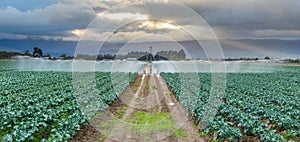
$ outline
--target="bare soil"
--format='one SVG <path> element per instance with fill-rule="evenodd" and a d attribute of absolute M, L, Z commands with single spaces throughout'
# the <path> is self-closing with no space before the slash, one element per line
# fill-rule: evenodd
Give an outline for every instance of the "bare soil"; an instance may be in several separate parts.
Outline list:
<path fill-rule="evenodd" d="M 162 78 L 162 77 L 150 74 L 143 76 L 138 76 L 135 80 L 135 82 L 130 84 L 130 85 L 120 96 L 108 109 L 112 114 L 122 120 L 129 120 L 135 117 L 136 112 L 144 112 L 148 114 L 155 114 L 166 113 L 170 115 L 174 121 L 174 126 L 179 129 L 183 131 L 184 135 L 175 136 L 171 133 L 165 137 L 161 134 L 157 134 L 141 135 L 134 132 L 124 132 L 124 140 L 121 141 L 147 142 L 151 141 L 172 142 L 195 142 L 204 141 L 206 140 L 196 135 L 200 133 L 195 126 L 193 121 L 187 116 L 185 111 L 182 105 L 180 104 L 172 93 L 170 88 Z M 96 128 L 89 124 L 81 129 L 74 138 L 69 141 L 72 142 L 116 142 L 115 140 L 108 138 L 99 132 Z M 123 133 L 119 136 L 123 138 Z M 130 136 L 128 139 L 128 135 Z"/>

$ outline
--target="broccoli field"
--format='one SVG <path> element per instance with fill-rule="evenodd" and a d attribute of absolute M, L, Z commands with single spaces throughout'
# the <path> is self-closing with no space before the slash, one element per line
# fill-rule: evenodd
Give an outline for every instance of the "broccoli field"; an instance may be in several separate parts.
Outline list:
<path fill-rule="evenodd" d="M 297 66 L 293 68 L 289 67 L 285 72 L 261 73 L 230 73 L 226 74 L 227 78 L 226 92 L 216 115 L 206 128 L 200 131 L 202 137 L 210 137 L 217 141 L 242 141 L 246 140 L 255 141 L 300 141 L 300 70 Z M 46 72 L 24 71 L 1 71 L 0 76 L 0 140 L 5 142 L 18 141 L 67 141 L 76 135 L 77 131 L 89 123 L 86 118 L 82 113 L 74 96 L 74 91 L 72 79 L 72 72 Z M 164 78 L 178 100 L 192 116 L 196 124 L 201 120 L 211 89 L 211 73 L 196 73 L 200 77 L 200 82 L 192 77 L 195 73 L 161 73 L 161 76 Z M 99 92 L 99 97 L 105 103 L 100 110 L 104 110 L 117 99 L 119 95 L 117 92 L 121 92 L 127 87 L 125 82 L 133 82 L 138 73 L 118 73 L 116 74 L 120 84 L 113 90 L 113 84 L 111 80 L 111 73 L 103 72 L 95 72 L 96 85 Z M 90 73 L 81 73 L 83 78 Z M 185 82 L 181 82 L 179 75 L 184 78 Z M 96 108 L 90 107 L 91 111 L 98 111 Z M 196 107 L 190 107 L 192 103 L 196 103 Z M 191 98 L 196 95 L 197 100 Z M 89 98 L 85 98 L 87 103 Z M 83 87 L 89 88 L 83 84 Z"/>
<path fill-rule="evenodd" d="M 214 119 L 210 121 L 209 126 L 204 129 L 203 133 L 210 135 L 219 140 L 249 140 L 254 141 L 258 140 L 265 141 L 285 141 L 289 140 L 294 141 L 300 141 L 300 72 L 291 71 L 293 72 L 263 73 L 233 73 L 227 74 L 227 83 L 225 95 L 222 100 L 220 107 Z M 211 74 L 205 73 L 198 73 L 201 83 L 194 79 L 192 74 L 180 74 L 181 80 L 178 73 L 160 73 L 171 87 L 177 98 L 191 114 L 193 111 L 195 122 L 203 117 L 203 113 L 209 97 L 211 78 Z M 200 87 L 200 91 L 195 91 L 195 87 Z M 196 102 L 196 108 L 190 105 Z M 191 96 L 198 95 L 196 100 Z M 190 84 L 187 86 L 181 84 L 183 84 Z"/>
<path fill-rule="evenodd" d="M 26 72 L 10 71 L 8 72 L 0 72 L 0 82 L 1 86 L 0 93 L 0 141 L 66 141 L 74 136 L 81 127 L 87 124 L 87 121 L 85 117 L 81 112 L 74 96 L 74 90 L 72 87 L 72 72 Z M 98 72 L 95 76 L 98 90 L 100 90 L 100 97 L 104 103 L 103 107 L 101 109 L 106 109 L 119 96 L 112 89 L 111 74 Z M 117 75 L 121 83 L 128 74 L 122 73 L 118 73 Z M 137 74 L 135 73 L 129 75 L 129 82 L 131 82 Z M 124 89 L 126 86 L 120 83 L 120 90 Z M 90 73 L 80 73 L 84 77 Z M 90 111 L 97 111 L 99 110 L 92 110 L 100 107 L 92 108 Z M 89 102 L 88 98 L 82 98 L 88 100 L 82 100 Z"/>

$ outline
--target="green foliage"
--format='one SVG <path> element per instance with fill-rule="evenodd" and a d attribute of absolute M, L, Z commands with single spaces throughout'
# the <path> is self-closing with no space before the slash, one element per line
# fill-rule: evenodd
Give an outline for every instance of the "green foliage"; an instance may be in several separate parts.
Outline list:
<path fill-rule="evenodd" d="M 127 87 L 128 82 L 132 82 L 137 75 L 136 73 L 132 74 L 118 73 L 113 74 L 116 76 L 118 84 L 112 84 L 110 73 L 105 73 L 97 72 L 94 79 L 87 79 L 91 73 L 81 73 L 77 76 L 79 80 L 84 79 L 91 81 L 87 83 L 72 81 L 72 72 L 14 72 L 0 72 L 0 118 L 0 141 L 66 141 L 74 136 L 81 127 L 87 124 L 87 117 L 93 117 L 89 115 L 103 110 L 117 98 L 119 93 Z M 94 95 L 96 92 L 103 103 L 96 106 L 92 102 L 95 100 Z M 90 91 L 91 83 L 95 83 L 98 89 L 94 92 Z M 74 90 L 74 86 L 79 86 L 80 84 L 81 90 Z M 86 107 L 82 113 L 80 107 Z"/>
<path fill-rule="evenodd" d="M 160 112 L 162 113 L 153 114 L 142 111 L 138 111 L 137 113 L 136 111 L 134 116 L 130 121 L 136 124 L 152 124 L 158 122 L 167 118 L 169 114 L 170 113 L 164 113 Z"/>
<path fill-rule="evenodd" d="M 204 137 L 209 136 L 205 133 L 199 133 L 198 136 L 200 137 Z"/>
<path fill-rule="evenodd" d="M 103 140 L 107 139 L 107 136 L 103 135 L 98 139 L 101 141 L 105 141 Z"/>
<path fill-rule="evenodd" d="M 293 67 L 287 67 L 286 72 L 264 73 L 231 73 L 227 74 L 227 83 L 226 92 L 218 112 L 214 120 L 211 120 L 209 126 L 203 130 L 206 134 L 210 134 L 216 132 L 215 139 L 224 140 L 237 140 L 245 136 L 259 136 L 262 141 L 282 141 L 293 140 L 299 138 L 300 118 L 300 100 L 299 96 L 300 88 L 300 69 Z M 210 96 L 211 86 L 211 74 L 207 73 L 161 73 L 161 75 L 171 87 L 177 98 L 194 117 L 197 123 L 202 120 Z M 282 131 L 295 132 L 293 135 L 287 134 L 278 134 Z M 199 80 L 195 80 L 195 76 L 199 76 Z"/>
<path fill-rule="evenodd" d="M 136 111 L 134 117 L 127 121 L 137 124 L 131 127 L 132 130 L 136 130 L 139 133 L 147 133 L 169 131 L 175 130 L 175 126 L 170 113 L 166 113 L 162 112 L 154 114 L 149 113 L 141 111 L 142 112 L 138 111 L 137 113 Z"/>
<path fill-rule="evenodd" d="M 179 138 L 186 137 L 187 135 L 186 131 L 182 129 L 179 129 L 175 131 L 172 135 L 172 137 Z"/>

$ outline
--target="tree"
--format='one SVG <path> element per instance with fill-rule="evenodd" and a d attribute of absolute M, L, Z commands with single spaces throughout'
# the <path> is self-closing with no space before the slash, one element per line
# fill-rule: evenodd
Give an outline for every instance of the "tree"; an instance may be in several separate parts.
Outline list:
<path fill-rule="evenodd" d="M 66 57 L 66 54 L 63 54 L 59 56 L 60 58 L 65 59 L 66 59 L 67 55 Z"/>
<path fill-rule="evenodd" d="M 51 59 L 51 55 L 49 53 L 43 56 L 44 57 L 48 57 L 46 58 Z"/>
<path fill-rule="evenodd" d="M 266 56 L 268 57 L 263 58 L 266 60 L 270 60 L 270 57 Z"/>
<path fill-rule="evenodd" d="M 29 56 L 31 55 L 29 50 L 25 50 L 24 55 Z"/>
<path fill-rule="evenodd" d="M 41 49 L 37 47 L 34 47 L 33 57 L 34 56 L 35 57 L 39 57 L 39 58 L 43 56 L 43 53 Z"/>
<path fill-rule="evenodd" d="M 177 57 L 177 58 L 181 59 L 185 59 L 186 57 L 186 55 L 183 49 L 182 49 L 178 52 Z"/>

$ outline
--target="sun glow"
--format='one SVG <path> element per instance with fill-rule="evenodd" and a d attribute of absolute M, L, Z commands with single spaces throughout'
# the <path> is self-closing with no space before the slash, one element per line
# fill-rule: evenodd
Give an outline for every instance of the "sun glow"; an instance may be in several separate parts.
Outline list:
<path fill-rule="evenodd" d="M 83 30 L 72 30 L 71 33 L 79 37 L 82 37 L 83 36 L 85 31 Z"/>
<path fill-rule="evenodd" d="M 160 21 L 149 20 L 144 22 L 138 27 L 141 28 L 145 28 L 151 30 L 164 30 L 162 29 L 176 30 L 180 29 L 179 27 L 173 24 L 169 21 L 164 22 Z"/>

